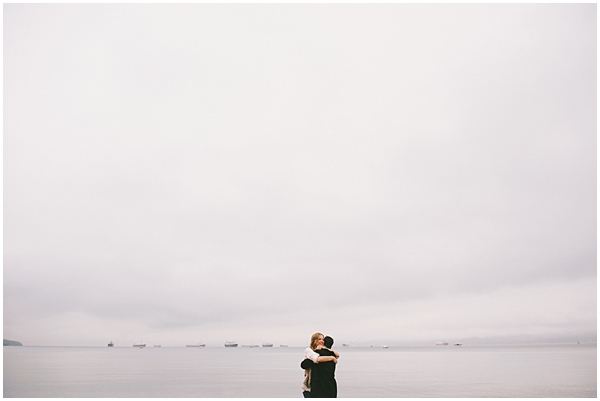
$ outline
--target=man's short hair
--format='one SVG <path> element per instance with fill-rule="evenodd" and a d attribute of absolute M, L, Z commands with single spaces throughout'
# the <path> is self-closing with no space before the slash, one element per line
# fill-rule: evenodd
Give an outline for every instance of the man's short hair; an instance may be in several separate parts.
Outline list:
<path fill-rule="evenodd" d="M 329 336 L 325 336 L 327 337 L 324 337 L 324 343 L 325 347 L 330 348 L 331 348 L 334 342 L 333 338 Z"/>

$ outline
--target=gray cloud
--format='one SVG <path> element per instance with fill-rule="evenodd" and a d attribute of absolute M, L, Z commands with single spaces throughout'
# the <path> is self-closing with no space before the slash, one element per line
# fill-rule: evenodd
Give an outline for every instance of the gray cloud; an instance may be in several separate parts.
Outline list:
<path fill-rule="evenodd" d="M 596 331 L 596 5 L 415 5 L 399 4 L 361 5 L 74 5 L 5 5 L 4 198 L 4 335 L 31 344 L 80 344 L 137 341 L 141 335 L 176 345 L 198 336 L 216 345 L 227 339 L 259 341 L 269 333 L 274 341 L 302 344 L 317 329 L 351 341 L 431 341 L 441 337 L 554 336 L 563 338 Z"/>

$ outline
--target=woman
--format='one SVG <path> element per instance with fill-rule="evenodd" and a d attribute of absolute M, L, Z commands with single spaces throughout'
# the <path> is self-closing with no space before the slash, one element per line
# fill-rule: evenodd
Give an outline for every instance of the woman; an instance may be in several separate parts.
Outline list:
<path fill-rule="evenodd" d="M 304 355 L 305 359 L 309 359 L 314 363 L 321 363 L 332 362 L 337 365 L 338 352 L 332 351 L 334 355 L 330 356 L 322 356 L 315 351 L 325 349 L 324 342 L 324 338 L 323 334 L 317 332 L 311 336 L 310 347 L 305 349 Z M 304 398 L 311 398 L 311 369 L 305 369 L 305 378 L 302 386 Z"/>

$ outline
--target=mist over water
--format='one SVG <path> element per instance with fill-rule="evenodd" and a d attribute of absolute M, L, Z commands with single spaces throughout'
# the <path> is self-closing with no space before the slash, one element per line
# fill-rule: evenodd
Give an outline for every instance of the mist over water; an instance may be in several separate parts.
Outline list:
<path fill-rule="evenodd" d="M 4 347 L 4 397 L 158 397 L 301 398 L 302 371 L 299 366 L 303 355 L 303 348 L 145 348 L 25 347 Z M 396 397 L 400 398 L 443 397 L 597 397 L 596 344 L 577 345 L 425 347 L 392 347 L 388 349 L 364 347 L 337 347 L 341 355 L 336 371 L 339 397 Z"/>

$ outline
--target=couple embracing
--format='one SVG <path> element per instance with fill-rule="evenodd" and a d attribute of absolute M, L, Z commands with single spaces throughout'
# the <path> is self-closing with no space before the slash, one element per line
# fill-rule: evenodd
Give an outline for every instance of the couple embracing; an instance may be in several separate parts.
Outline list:
<path fill-rule="evenodd" d="M 330 336 L 325 337 L 320 333 L 314 333 L 311 338 L 310 347 L 305 349 L 304 355 L 305 359 L 301 362 L 301 368 L 305 370 L 305 378 L 302 386 L 304 398 L 337 398 L 337 384 L 335 378 L 335 370 L 338 359 L 340 355 L 335 351 L 330 349 L 333 344 L 333 340 Z"/>

